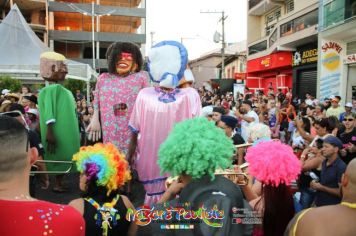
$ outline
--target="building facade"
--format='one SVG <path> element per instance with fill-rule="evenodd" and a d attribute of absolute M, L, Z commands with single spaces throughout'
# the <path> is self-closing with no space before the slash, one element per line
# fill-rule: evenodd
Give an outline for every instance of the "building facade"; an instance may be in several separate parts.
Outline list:
<path fill-rule="evenodd" d="M 221 78 L 222 56 L 221 49 L 217 49 L 203 55 L 200 57 L 190 61 L 189 66 L 195 78 L 195 87 L 199 88 L 213 79 L 217 79 Z M 224 69 L 225 73 L 225 79 L 244 79 L 246 70 L 246 41 L 240 41 L 242 42 L 233 43 L 229 44 L 225 49 L 225 55 L 224 59 L 225 65 Z"/>
<path fill-rule="evenodd" d="M 318 96 L 322 98 L 331 96 L 332 95 L 340 95 L 343 99 L 343 103 L 351 101 L 352 98 L 356 97 L 356 0 L 320 0 L 319 2 L 320 6 L 319 29 L 320 27 L 318 48 L 319 52 L 318 59 Z"/>
<path fill-rule="evenodd" d="M 146 42 L 145 22 L 146 12 L 146 0 L 94 0 L 62 0 L 58 1 L 50 0 L 48 4 L 49 17 L 48 18 L 48 26 L 50 47 L 55 51 L 64 54 L 67 58 L 92 65 L 99 71 L 105 71 L 107 64 L 105 58 L 105 54 L 108 47 L 112 42 L 121 41 L 126 41 L 133 42 L 141 46 Z M 95 45 L 93 50 L 93 40 Z M 93 57 L 96 59 L 93 63 Z"/>
<path fill-rule="evenodd" d="M 311 50 L 316 49 L 318 38 L 318 10 L 319 4 L 317 0 L 248 0 L 248 14 L 247 18 L 248 28 L 253 30 L 248 30 L 247 37 L 247 71 L 246 86 L 255 91 L 260 89 L 267 93 L 268 87 L 273 87 L 275 91 L 280 88 L 285 91 L 289 88 L 293 88 L 293 94 L 302 97 L 308 92 L 316 95 L 317 77 L 317 62 L 313 59 L 309 59 L 307 50 Z M 302 85 L 308 83 L 308 88 Z"/>

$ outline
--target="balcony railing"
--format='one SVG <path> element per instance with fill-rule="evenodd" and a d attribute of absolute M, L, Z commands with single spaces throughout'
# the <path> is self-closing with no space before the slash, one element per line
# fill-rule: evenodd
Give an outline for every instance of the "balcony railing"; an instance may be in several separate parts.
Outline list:
<path fill-rule="evenodd" d="M 263 41 L 250 46 L 249 48 L 248 46 L 248 54 L 251 55 L 255 54 L 256 53 L 263 51 L 267 49 L 267 40 L 265 40 Z"/>
<path fill-rule="evenodd" d="M 264 0 L 249 0 L 249 10 L 253 8 L 253 7 L 257 5 Z"/>
<path fill-rule="evenodd" d="M 315 10 L 302 16 L 292 20 L 280 26 L 280 37 L 284 37 L 313 26 L 317 25 L 318 23 L 318 10 Z"/>

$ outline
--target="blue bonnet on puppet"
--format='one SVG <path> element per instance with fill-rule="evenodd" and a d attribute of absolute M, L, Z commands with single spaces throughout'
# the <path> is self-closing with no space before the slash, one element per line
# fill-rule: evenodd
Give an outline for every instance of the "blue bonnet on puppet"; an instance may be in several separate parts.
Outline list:
<path fill-rule="evenodd" d="M 179 93 L 179 89 L 177 88 L 181 80 L 185 77 L 193 77 L 187 75 L 192 75 L 189 69 L 185 68 L 188 62 L 188 53 L 185 47 L 181 43 L 174 41 L 163 41 L 153 46 L 148 54 L 148 64 L 147 66 L 149 74 L 151 80 L 159 85 L 156 90 L 157 92 L 161 93 L 158 99 L 161 101 L 166 103 L 175 101 L 175 94 Z"/>

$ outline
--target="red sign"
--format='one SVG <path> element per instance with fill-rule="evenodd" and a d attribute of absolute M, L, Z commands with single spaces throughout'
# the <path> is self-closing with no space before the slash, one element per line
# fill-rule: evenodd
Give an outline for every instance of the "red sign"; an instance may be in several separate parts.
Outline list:
<path fill-rule="evenodd" d="M 346 59 L 344 61 L 345 65 L 346 64 L 356 63 L 356 54 L 350 54 L 352 55 L 347 55 Z"/>
<path fill-rule="evenodd" d="M 270 54 L 270 55 L 255 59 L 249 60 L 247 63 L 247 71 L 248 73 L 274 69 L 277 68 L 289 66 L 292 66 L 292 53 L 290 52 L 276 52 L 278 53 Z"/>
<path fill-rule="evenodd" d="M 323 52 L 325 52 L 329 49 L 333 49 L 339 53 L 342 51 L 342 48 L 338 43 L 334 42 L 329 42 L 325 43 L 322 47 Z"/>
<path fill-rule="evenodd" d="M 246 78 L 246 73 L 234 73 L 234 79 L 237 80 L 245 80 Z"/>

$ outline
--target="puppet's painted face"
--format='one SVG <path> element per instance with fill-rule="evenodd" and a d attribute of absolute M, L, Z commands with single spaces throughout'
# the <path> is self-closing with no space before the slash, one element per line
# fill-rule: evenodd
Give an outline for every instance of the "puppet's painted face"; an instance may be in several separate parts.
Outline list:
<path fill-rule="evenodd" d="M 134 72 L 136 70 L 137 66 L 137 64 L 133 61 L 133 57 L 131 53 L 122 52 L 119 56 L 118 54 L 118 60 L 116 64 L 116 72 L 121 76 L 129 74 L 130 72 Z"/>
<path fill-rule="evenodd" d="M 67 66 L 63 61 L 59 61 L 43 58 L 41 58 L 40 67 L 40 71 L 41 75 L 45 80 L 50 81 L 56 82 L 63 81 L 68 72 L 68 70 Z"/>

